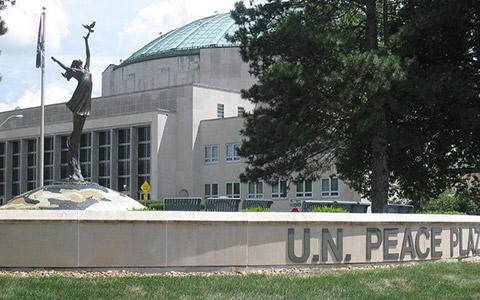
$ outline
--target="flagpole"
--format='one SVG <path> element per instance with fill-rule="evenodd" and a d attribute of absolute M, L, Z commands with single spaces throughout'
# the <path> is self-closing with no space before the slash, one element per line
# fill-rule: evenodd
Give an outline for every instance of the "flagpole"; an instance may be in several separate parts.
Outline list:
<path fill-rule="evenodd" d="M 45 43 L 46 29 L 45 31 L 46 24 L 45 19 L 46 15 L 45 11 L 46 7 L 43 7 L 42 17 L 43 19 L 43 40 L 44 50 L 43 57 L 41 65 L 41 118 L 40 133 L 39 162 L 39 166 L 40 170 L 39 175 L 39 185 L 41 188 L 44 184 L 44 88 L 45 82 L 44 78 L 45 74 Z"/>

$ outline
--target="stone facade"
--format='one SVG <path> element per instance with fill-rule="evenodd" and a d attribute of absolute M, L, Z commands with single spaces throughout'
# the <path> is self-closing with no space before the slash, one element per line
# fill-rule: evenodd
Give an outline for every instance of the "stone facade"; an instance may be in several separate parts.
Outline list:
<path fill-rule="evenodd" d="M 0 268 L 45 268 L 124 269 L 128 268 L 154 272 L 158 271 L 181 270 L 185 271 L 262 268 L 342 266 L 364 264 L 416 262 L 472 256 L 480 251 L 478 243 L 480 233 L 478 229 L 480 216 L 431 215 L 298 213 L 294 214 L 278 213 L 175 212 L 111 211 L 28 211 L 0 210 L 0 254 Z"/>
<path fill-rule="evenodd" d="M 323 199 L 360 200 L 360 196 L 339 180 L 334 178 L 334 169 L 320 181 L 302 184 L 300 193 L 296 184 L 279 183 L 275 188 L 266 183 L 250 184 L 240 183 L 239 176 L 246 164 L 236 153 L 236 146 L 241 143 L 240 131 L 244 120 L 238 115 L 243 111 L 254 110 L 254 105 L 240 96 L 241 89 L 248 88 L 255 81 L 248 72 L 248 65 L 242 62 L 237 47 L 199 49 L 184 56 L 168 57 L 117 66 L 111 65 L 102 73 L 102 96 L 92 99 L 92 113 L 85 125 L 81 156 L 84 176 L 90 180 L 127 194 L 134 198 L 141 197 L 139 187 L 145 179 L 151 184 L 150 199 L 177 196 L 219 196 L 269 198 L 276 200 L 273 209 L 278 210 L 290 210 L 293 202 L 298 204 L 302 199 Z M 0 198 L 3 202 L 38 185 L 38 143 L 40 116 L 39 107 L 0 113 L 0 121 L 12 114 L 23 114 L 25 118 L 12 120 L 0 129 Z M 65 157 L 66 136 L 70 135 L 72 115 L 63 103 L 45 106 L 45 135 L 51 148 L 45 150 L 45 184 L 64 178 L 66 172 Z"/>

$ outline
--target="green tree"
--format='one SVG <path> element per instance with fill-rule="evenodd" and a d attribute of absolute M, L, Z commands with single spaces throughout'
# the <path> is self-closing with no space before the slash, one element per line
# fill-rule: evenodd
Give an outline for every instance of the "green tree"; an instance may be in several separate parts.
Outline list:
<path fill-rule="evenodd" d="M 414 62 L 409 66 L 407 79 L 405 83 L 395 88 L 395 99 L 402 102 L 403 109 L 398 109 L 395 132 L 401 137 L 395 144 L 399 153 L 391 156 L 398 179 L 404 182 L 403 187 L 404 193 L 417 202 L 436 195 L 448 187 L 467 183 L 472 189 L 477 185 L 471 175 L 480 172 L 480 129 L 478 119 L 480 112 L 480 61 L 480 40 L 480 3 L 476 1 L 440 1 L 424 0 L 415 2 L 407 2 L 401 13 L 401 18 L 405 23 L 398 35 L 398 41 L 396 51 L 400 56 L 414 57 Z M 411 142 L 401 146 L 398 142 L 411 137 Z"/>
<path fill-rule="evenodd" d="M 16 1 L 14 0 L 0 0 L 0 11 L 4 10 L 5 9 L 10 5 L 15 5 Z M 5 34 L 8 30 L 8 29 L 4 20 L 3 21 L 0 15 L 0 36 Z"/>
<path fill-rule="evenodd" d="M 0 0 L 0 12 L 8 7 L 8 4 L 15 5 L 16 1 L 14 0 Z M 0 15 L 0 36 L 5 34 L 6 32 L 7 34 L 8 29 L 5 22 Z M 2 76 L 0 74 L 0 82 L 1 80 Z"/>
<path fill-rule="evenodd" d="M 470 172 L 479 164 L 478 131 L 472 131 L 472 123 L 479 113 L 478 22 L 478 1 L 419 0 L 415 1 L 377 1 L 373 0 L 337 1 L 292 0 L 287 2 L 271 1 L 250 7 L 237 3 L 232 15 L 239 27 L 232 39 L 240 42 L 241 53 L 244 60 L 250 62 L 251 71 L 259 81 L 242 95 L 258 105 L 254 113 L 247 115 L 241 154 L 248 158 L 249 165 L 242 176 L 242 180 L 273 179 L 285 175 L 292 178 L 317 178 L 328 164 L 334 161 L 340 176 L 356 189 L 371 198 L 373 212 L 381 212 L 390 192 L 421 201 L 439 193 L 468 173 L 459 167 L 468 166 Z"/>

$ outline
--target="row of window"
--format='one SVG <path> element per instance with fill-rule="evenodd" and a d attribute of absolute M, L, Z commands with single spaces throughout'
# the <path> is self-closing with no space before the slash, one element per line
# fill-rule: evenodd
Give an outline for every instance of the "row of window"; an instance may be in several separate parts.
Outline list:
<path fill-rule="evenodd" d="M 214 163 L 219 161 L 219 147 L 221 147 L 217 144 L 213 144 L 215 145 L 206 145 L 204 149 L 204 159 L 205 163 Z M 225 160 L 228 161 L 239 161 L 240 159 L 239 153 L 240 145 L 239 143 L 229 143 L 225 145 L 225 154 L 226 152 Z"/>
<path fill-rule="evenodd" d="M 0 143 L 0 205 L 3 204 L 3 197 L 5 194 L 5 183 L 6 179 L 5 175 L 6 163 L 6 144 L 4 143 Z"/>
<path fill-rule="evenodd" d="M 37 139 L 29 139 L 22 141 L 11 141 L 12 151 L 12 165 L 11 176 L 12 180 L 11 191 L 13 196 L 20 194 L 20 171 L 21 143 L 26 147 L 27 161 L 26 160 L 27 184 L 27 190 L 36 189 L 37 181 Z M 131 136 L 130 128 L 118 129 L 118 180 L 117 185 L 119 191 L 128 193 L 130 190 L 130 158 Z M 140 197 L 141 192 L 140 187 L 144 181 L 150 181 L 150 127 L 140 127 L 134 129 L 138 130 L 138 141 L 137 145 L 138 161 L 137 172 L 138 176 L 137 181 L 138 188 L 137 196 Z M 103 186 L 107 187 L 111 187 L 111 157 L 112 155 L 111 130 L 98 132 L 98 153 L 99 157 L 98 172 L 98 183 Z M 85 181 L 90 181 L 92 170 L 92 132 L 87 132 L 82 134 L 80 148 L 80 164 Z M 53 183 L 54 177 L 54 136 L 44 138 L 44 186 Z M 68 175 L 68 136 L 61 136 L 60 163 L 60 178 L 65 179 Z M 0 198 L 5 197 L 6 169 L 6 142 L 0 142 Z"/>
<path fill-rule="evenodd" d="M 224 118 L 225 114 L 225 109 L 224 104 L 220 103 L 217 103 L 217 118 Z M 243 116 L 243 115 L 245 111 L 244 107 L 238 106 L 237 109 L 237 116 Z"/>
<path fill-rule="evenodd" d="M 334 177 L 320 179 L 321 191 L 321 197 L 335 197 L 339 195 L 339 179 Z M 296 182 L 294 185 L 296 190 L 295 194 L 297 198 L 309 198 L 313 197 L 313 182 L 310 180 Z M 271 184 L 271 194 L 272 198 L 287 198 L 288 192 L 288 182 L 285 180 L 279 180 Z M 261 181 L 257 182 L 248 182 L 248 189 L 247 198 L 252 199 L 260 199 L 264 198 L 264 182 Z M 225 185 L 225 196 L 231 198 L 240 198 L 240 182 L 227 182 Z M 205 184 L 205 198 L 212 198 L 219 197 L 219 192 L 218 183 Z"/>

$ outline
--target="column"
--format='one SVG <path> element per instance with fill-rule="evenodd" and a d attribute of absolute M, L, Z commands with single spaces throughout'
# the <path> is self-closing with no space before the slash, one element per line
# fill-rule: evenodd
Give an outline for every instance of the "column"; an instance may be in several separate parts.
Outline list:
<path fill-rule="evenodd" d="M 21 155 L 20 156 L 20 193 L 28 192 L 27 191 L 27 183 L 28 165 L 27 161 L 28 157 L 27 148 L 28 150 L 28 140 L 24 139 L 22 139 L 20 143 L 20 151 Z"/>
<path fill-rule="evenodd" d="M 118 131 L 112 128 L 111 133 L 111 162 L 110 166 L 111 168 L 110 172 L 111 176 L 111 189 L 119 191 L 118 190 Z"/>
<path fill-rule="evenodd" d="M 13 151 L 13 146 L 11 141 L 6 141 L 6 155 L 5 176 L 5 200 L 8 201 L 12 198 L 12 171 Z"/>
<path fill-rule="evenodd" d="M 92 135 L 91 156 L 91 181 L 94 182 L 98 182 L 98 172 L 99 152 L 99 136 L 98 132 L 92 131 Z"/>
<path fill-rule="evenodd" d="M 54 171 L 53 169 L 54 175 L 54 181 L 59 181 L 61 178 L 61 147 L 62 149 L 61 137 L 60 135 L 56 135 L 55 137 L 54 135 Z"/>
<path fill-rule="evenodd" d="M 130 192 L 131 198 L 136 199 L 138 198 L 138 171 L 138 129 L 134 127 L 130 127 Z"/>

